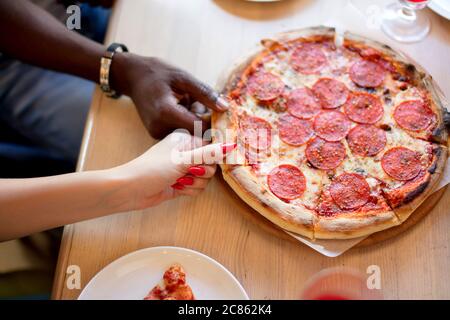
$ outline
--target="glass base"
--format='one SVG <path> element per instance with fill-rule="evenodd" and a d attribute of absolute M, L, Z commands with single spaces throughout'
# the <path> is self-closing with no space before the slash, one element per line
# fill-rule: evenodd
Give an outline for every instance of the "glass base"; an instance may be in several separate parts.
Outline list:
<path fill-rule="evenodd" d="M 401 42 L 417 42 L 423 40 L 428 34 L 430 30 L 430 22 L 427 16 L 422 12 L 406 8 L 399 3 L 394 3 L 389 5 L 388 5 L 383 13 L 381 25 L 381 29 L 390 37 L 395 40 Z"/>

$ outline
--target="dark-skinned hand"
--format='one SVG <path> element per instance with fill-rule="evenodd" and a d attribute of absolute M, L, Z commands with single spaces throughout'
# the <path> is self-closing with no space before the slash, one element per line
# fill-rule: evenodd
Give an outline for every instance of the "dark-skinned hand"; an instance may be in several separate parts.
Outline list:
<path fill-rule="evenodd" d="M 228 108 L 228 103 L 211 88 L 197 79 L 187 72 L 168 64 L 157 58 L 141 56 L 129 53 L 117 53 L 114 57 L 111 68 L 111 84 L 113 88 L 131 97 L 146 128 L 153 137 L 159 139 L 178 128 L 184 128 L 194 133 L 194 121 L 200 121 L 203 131 L 209 127 L 208 110 L 223 112 Z"/>

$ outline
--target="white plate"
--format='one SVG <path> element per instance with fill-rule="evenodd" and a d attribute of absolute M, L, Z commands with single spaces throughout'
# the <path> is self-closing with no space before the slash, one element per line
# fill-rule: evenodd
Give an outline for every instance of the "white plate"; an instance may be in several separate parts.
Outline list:
<path fill-rule="evenodd" d="M 433 0 L 428 4 L 428 8 L 429 7 L 438 14 L 450 20 L 450 0 Z"/>
<path fill-rule="evenodd" d="M 154 247 L 135 251 L 120 258 L 111 263 L 94 276 L 81 293 L 78 299 L 83 300 L 103 299 L 108 300 L 142 300 L 155 285 L 161 282 L 163 274 L 168 267 L 174 263 L 179 263 L 186 270 L 187 282 L 191 287 L 197 300 L 229 300 L 233 299 L 240 300 L 249 300 L 248 296 L 243 288 L 234 276 L 224 267 L 216 261 L 201 253 L 188 249 L 176 247 Z"/>

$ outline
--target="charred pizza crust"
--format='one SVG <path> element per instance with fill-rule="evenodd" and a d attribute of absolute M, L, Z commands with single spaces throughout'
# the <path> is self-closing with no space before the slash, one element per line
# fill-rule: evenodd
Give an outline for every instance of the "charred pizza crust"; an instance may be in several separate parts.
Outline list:
<path fill-rule="evenodd" d="M 398 203 L 391 202 L 391 207 L 400 221 L 403 222 L 434 192 L 435 188 L 438 184 L 445 167 L 448 155 L 447 147 L 440 145 L 435 145 L 433 162 L 426 172 L 424 172 L 424 177 L 416 181 L 412 181 L 411 185 L 401 191 L 402 194 L 401 199 Z"/>
<path fill-rule="evenodd" d="M 323 27 L 315 27 L 280 34 L 269 40 L 264 40 L 241 60 L 225 73 L 218 83 L 218 90 L 225 94 L 229 94 L 237 87 L 251 65 L 260 62 L 269 51 L 279 49 L 284 43 L 303 38 L 314 41 L 333 41 L 360 54 L 361 50 L 366 50 L 365 54 L 373 54 L 369 49 L 374 47 L 379 57 L 399 70 L 399 77 L 405 77 L 405 81 L 412 83 L 425 94 L 430 106 L 437 117 L 433 127 L 426 137 L 420 135 L 415 138 L 431 140 L 435 147 L 433 153 L 433 162 L 421 178 L 414 182 L 407 182 L 396 190 L 399 196 L 395 205 L 390 205 L 386 209 L 370 208 L 356 212 L 344 212 L 330 217 L 318 216 L 315 211 L 304 206 L 293 205 L 280 199 L 271 192 L 268 187 L 260 182 L 239 154 L 230 155 L 229 159 L 234 157 L 235 162 L 221 165 L 224 178 L 237 194 L 248 204 L 265 217 L 283 229 L 299 234 L 312 239 L 345 239 L 368 235 L 397 225 L 406 220 L 409 216 L 433 191 L 441 176 L 447 159 L 447 133 L 444 121 L 445 110 L 441 102 L 438 91 L 431 77 L 419 66 L 402 54 L 398 53 L 387 46 L 347 32 L 338 36 L 333 28 Z M 214 113 L 212 117 L 212 125 L 216 132 L 213 137 L 216 142 L 226 142 L 237 141 L 238 137 L 235 114 L 229 109 L 226 113 Z"/>

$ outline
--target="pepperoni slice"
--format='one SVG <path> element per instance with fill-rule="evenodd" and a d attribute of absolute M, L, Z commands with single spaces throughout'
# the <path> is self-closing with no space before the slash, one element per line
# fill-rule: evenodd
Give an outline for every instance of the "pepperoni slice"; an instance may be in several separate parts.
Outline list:
<path fill-rule="evenodd" d="M 367 60 L 360 60 L 352 65 L 350 69 L 350 77 L 352 81 L 361 87 L 374 88 L 380 86 L 383 82 L 385 78 L 386 71 L 380 64 Z"/>
<path fill-rule="evenodd" d="M 273 193 L 279 198 L 285 200 L 292 200 L 298 198 L 303 194 L 306 189 L 306 179 L 303 173 L 296 167 L 292 165 L 281 165 L 273 169 L 272 169 L 268 176 L 268 185 L 272 193 Z"/>
<path fill-rule="evenodd" d="M 342 139 L 346 136 L 350 129 L 351 123 L 346 116 L 342 113 L 338 111 L 325 111 L 316 116 L 314 120 L 314 129 L 317 135 L 325 140 L 332 142 L 338 141 Z"/>
<path fill-rule="evenodd" d="M 426 129 L 430 124 L 434 120 L 435 116 L 433 112 L 426 104 L 419 100 L 412 100 L 403 102 L 396 107 L 394 111 L 394 118 L 397 123 L 403 128 L 407 130 L 414 131 L 418 131 Z"/>
<path fill-rule="evenodd" d="M 404 181 L 410 180 L 414 178 L 419 174 L 422 169 L 420 153 L 414 151 L 404 147 L 394 147 L 386 152 L 383 156 L 381 160 L 381 164 L 383 169 L 388 175 L 397 180 Z"/>
<path fill-rule="evenodd" d="M 289 113 L 294 116 L 301 119 L 310 119 L 316 115 L 321 111 L 321 106 L 316 100 L 311 90 L 307 88 L 300 88 L 291 92 L 288 98 L 287 103 L 287 108 Z"/>
<path fill-rule="evenodd" d="M 298 46 L 292 54 L 291 59 L 291 64 L 294 69 L 298 72 L 305 74 L 315 74 L 319 72 L 323 67 L 327 65 L 327 59 L 325 55 L 321 49 L 317 44 L 309 43 L 305 43 Z"/>
<path fill-rule="evenodd" d="M 374 156 L 384 149 L 387 141 L 385 131 L 372 125 L 358 125 L 351 129 L 347 137 L 348 144 L 353 154 L 365 157 L 370 157 Z"/>
<path fill-rule="evenodd" d="M 345 157 L 346 153 L 345 148 L 342 142 L 329 142 L 317 137 L 309 142 L 305 150 L 306 156 L 309 162 L 315 167 L 319 169 L 325 170 L 329 170 L 333 169 L 337 167 L 341 164 Z"/>
<path fill-rule="evenodd" d="M 284 142 L 291 145 L 298 146 L 305 144 L 308 141 L 314 136 L 314 132 L 312 124 L 310 120 L 299 119 L 288 114 L 285 114 L 279 118 L 279 126 L 278 124 L 280 139 Z"/>
<path fill-rule="evenodd" d="M 349 91 L 345 85 L 341 82 L 333 79 L 327 78 L 322 78 L 317 81 L 313 86 L 312 91 L 313 89 L 314 94 L 319 100 L 323 108 L 328 109 L 333 109 L 339 107 L 345 103 L 349 95 Z"/>
<path fill-rule="evenodd" d="M 245 144 L 257 150 L 264 150 L 268 149 L 271 145 L 271 133 L 272 127 L 268 122 L 263 119 L 256 117 L 250 116 L 246 116 L 240 120 L 239 127 L 240 125 L 240 130 L 243 135 L 243 140 Z"/>
<path fill-rule="evenodd" d="M 283 82 L 279 77 L 268 72 L 258 72 L 252 76 L 249 80 L 248 85 L 248 89 L 250 94 L 257 99 L 261 101 L 270 101 L 275 99 L 282 94 L 285 86 Z"/>
<path fill-rule="evenodd" d="M 372 124 L 378 121 L 383 115 L 384 110 L 381 102 L 379 98 L 373 95 L 366 93 L 352 93 L 346 102 L 344 106 L 344 110 L 348 117 L 352 120 L 359 123 L 368 124 Z"/>
<path fill-rule="evenodd" d="M 341 209 L 352 210 L 356 209 L 364 205 L 368 202 L 370 195 L 370 187 L 363 176 L 353 173 L 343 173 L 333 180 L 330 186 L 330 194 L 334 201 Z"/>

